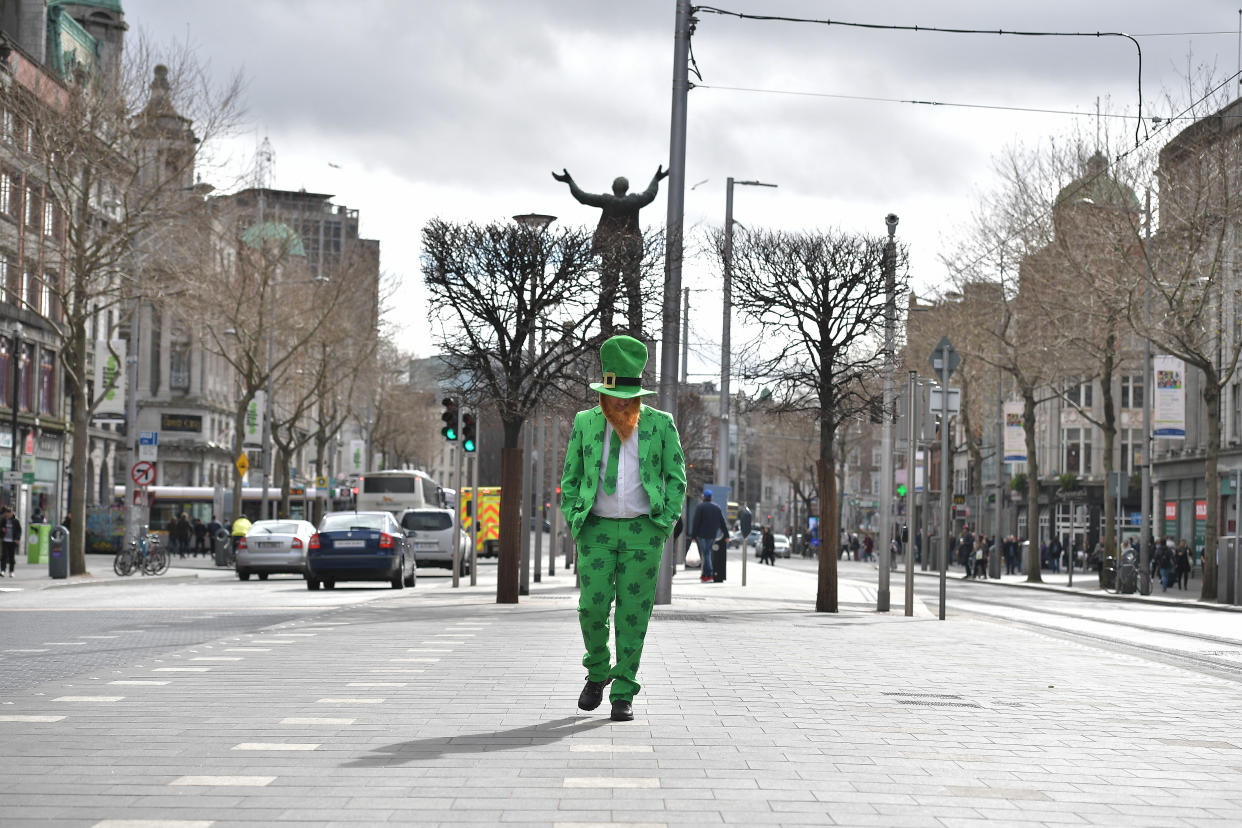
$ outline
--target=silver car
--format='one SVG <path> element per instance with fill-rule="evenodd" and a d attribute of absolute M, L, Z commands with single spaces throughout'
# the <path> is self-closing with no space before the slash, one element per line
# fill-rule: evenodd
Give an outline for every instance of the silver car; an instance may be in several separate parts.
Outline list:
<path fill-rule="evenodd" d="M 436 508 L 406 509 L 401 515 L 400 522 L 408 537 L 412 539 L 416 564 L 423 567 L 439 567 L 451 570 L 454 527 L 452 510 Z M 460 574 L 469 574 L 469 537 L 463 531 L 460 542 Z"/>
<path fill-rule="evenodd" d="M 244 538 L 239 540 L 236 556 L 235 570 L 240 580 L 247 581 L 252 573 L 265 581 L 271 573 L 308 574 L 306 556 L 310 540 L 316 531 L 314 525 L 305 520 L 267 520 L 255 522 Z"/>

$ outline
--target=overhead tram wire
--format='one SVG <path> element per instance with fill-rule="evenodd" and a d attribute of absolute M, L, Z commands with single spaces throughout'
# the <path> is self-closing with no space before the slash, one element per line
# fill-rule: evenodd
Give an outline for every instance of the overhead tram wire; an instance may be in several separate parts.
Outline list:
<path fill-rule="evenodd" d="M 805 18 L 771 15 L 763 15 L 734 11 L 711 6 L 694 6 L 691 14 L 700 12 L 709 13 L 727 17 L 764 22 L 781 22 L 844 27 L 883 31 L 926 32 L 953 34 L 978 34 L 1025 37 L 1092 37 L 1096 38 L 1113 37 L 1129 40 L 1135 46 L 1137 57 L 1138 118 L 1134 134 L 1136 147 L 1141 144 L 1140 133 L 1144 126 L 1142 115 L 1142 48 L 1138 40 L 1132 35 L 1121 32 L 1069 32 L 984 29 L 867 23 L 827 19 Z"/>
<path fill-rule="evenodd" d="M 994 110 L 1043 114 L 1050 114 L 1127 119 L 1138 118 L 1142 116 L 1113 113 L 1098 113 L 1081 111 L 991 104 L 978 104 L 929 100 L 905 99 L 835 93 L 730 86 L 696 83 L 696 88 L 712 90 L 799 96 L 869 102 L 906 104 L 937 107 Z"/>

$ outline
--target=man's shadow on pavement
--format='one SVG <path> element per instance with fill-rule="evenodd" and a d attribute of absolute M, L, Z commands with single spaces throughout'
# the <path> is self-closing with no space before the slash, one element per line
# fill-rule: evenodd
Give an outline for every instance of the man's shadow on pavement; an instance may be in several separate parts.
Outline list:
<path fill-rule="evenodd" d="M 374 750 L 371 754 L 340 765 L 347 768 L 366 767 L 383 767 L 437 759 L 447 755 L 481 753 L 535 747 L 553 743 L 567 737 L 591 731 L 612 723 L 609 718 L 585 718 L 581 716 L 572 716 L 503 731 L 421 739 L 392 744 Z"/>

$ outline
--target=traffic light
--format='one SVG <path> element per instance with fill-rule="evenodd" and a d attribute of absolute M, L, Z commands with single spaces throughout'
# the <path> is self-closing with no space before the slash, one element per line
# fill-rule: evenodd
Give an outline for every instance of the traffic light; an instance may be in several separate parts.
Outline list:
<path fill-rule="evenodd" d="M 461 413 L 461 434 L 463 442 L 462 444 L 465 452 L 476 452 L 476 419 L 472 410 L 463 410 Z"/>
<path fill-rule="evenodd" d="M 906 484 L 902 483 L 897 485 L 896 493 L 898 497 L 904 498 L 908 491 Z"/>
<path fill-rule="evenodd" d="M 442 414 L 441 418 L 445 425 L 440 431 L 447 441 L 454 442 L 458 439 L 458 408 L 454 399 L 445 397 L 442 401 L 445 410 Z"/>

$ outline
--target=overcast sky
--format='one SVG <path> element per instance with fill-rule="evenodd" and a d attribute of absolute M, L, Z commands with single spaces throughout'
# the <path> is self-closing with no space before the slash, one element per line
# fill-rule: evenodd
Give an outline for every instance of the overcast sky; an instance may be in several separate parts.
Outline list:
<path fill-rule="evenodd" d="M 527 211 L 554 214 L 562 222 L 593 226 L 598 212 L 577 204 L 549 172 L 567 167 L 584 190 L 604 191 L 618 174 L 640 190 L 667 159 L 675 0 L 124 0 L 127 22 L 159 42 L 188 36 L 220 74 L 242 69 L 248 81 L 248 130 L 233 146 L 237 157 L 252 153 L 264 135 L 275 149 L 274 187 L 334 193 L 338 202 L 361 210 L 363 234 L 382 243 L 382 269 L 402 282 L 393 313 L 404 348 L 431 355 L 418 259 L 420 227 L 431 217 L 489 222 Z M 1134 115 L 1139 97 L 1134 45 L 1120 38 L 1033 38 L 896 32 L 739 20 L 701 13 L 692 47 L 705 85 L 1082 112 L 1081 117 L 697 88 L 690 95 L 686 182 L 686 213 L 688 226 L 722 224 L 726 177 L 779 183 L 779 190 L 744 188 L 735 193 L 735 217 L 752 227 L 829 228 L 882 234 L 888 212 L 900 215 L 899 236 L 909 247 L 915 293 L 933 293 L 943 277 L 939 256 L 967 219 L 975 196 L 990 185 L 992 158 L 1008 144 L 1078 131 L 1093 136 L 1097 97 L 1106 112 Z M 1141 36 L 1144 110 L 1165 115 L 1163 93 L 1184 91 L 1188 66 L 1211 65 L 1222 79 L 1238 69 L 1238 4 L 1217 0 L 1045 0 L 1041 3 L 789 0 L 721 0 L 727 10 L 885 24 L 1075 32 L 1122 31 Z M 692 289 L 692 374 L 717 371 L 721 321 L 719 276 L 706 264 L 687 263 L 685 284 Z M 664 188 L 643 214 L 644 225 L 664 224 Z"/>

